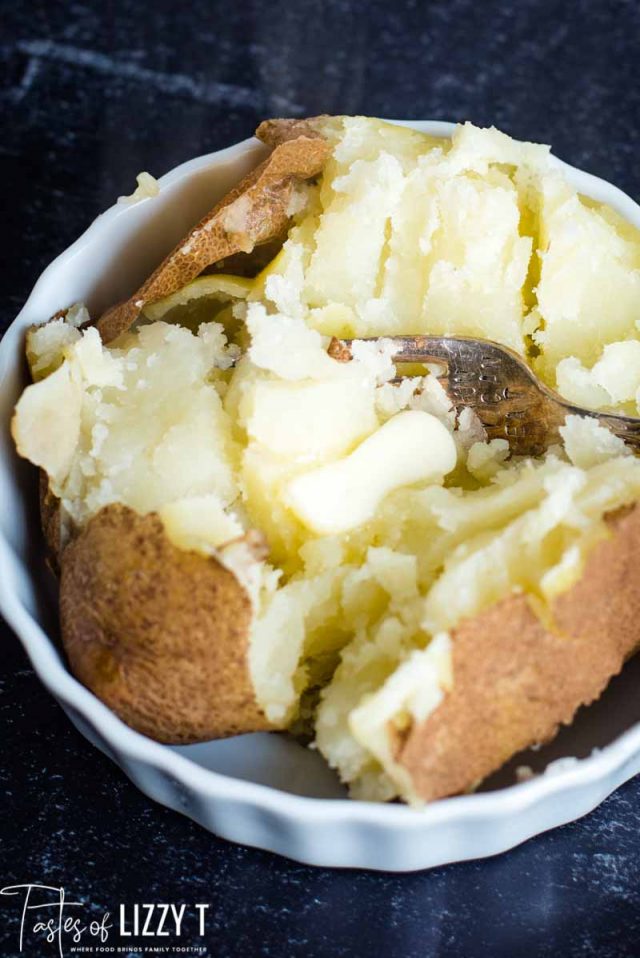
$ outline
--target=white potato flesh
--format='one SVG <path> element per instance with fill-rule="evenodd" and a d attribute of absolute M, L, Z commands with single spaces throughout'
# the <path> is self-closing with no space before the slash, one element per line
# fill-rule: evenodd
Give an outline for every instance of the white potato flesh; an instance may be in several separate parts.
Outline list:
<path fill-rule="evenodd" d="M 62 482 L 67 475 L 75 457 L 81 429 L 82 390 L 70 368 L 65 363 L 39 383 L 29 386 L 22 395 L 17 405 L 12 425 L 13 436 L 20 454 L 45 470 L 53 484 Z"/>
<path fill-rule="evenodd" d="M 356 306 L 374 296 L 381 257 L 385 243 L 387 222 L 393 213 L 400 197 L 403 181 L 402 169 L 398 161 L 390 154 L 382 153 L 374 161 L 356 160 L 346 174 L 335 179 L 332 185 L 336 195 L 330 208 L 323 214 L 315 237 L 316 247 L 306 275 L 305 298 L 310 305 L 322 306 L 332 301 L 339 301 L 351 306 Z"/>
<path fill-rule="evenodd" d="M 537 292 L 538 307 L 543 327 L 534 337 L 542 353 L 536 367 L 553 385 L 557 365 L 570 356 L 589 369 L 603 357 L 606 345 L 637 337 L 637 323 L 640 313 L 640 243 L 637 236 L 630 237 L 624 234 L 598 210 L 586 205 L 574 194 L 558 204 L 542 190 L 540 215 L 544 230 L 545 242 L 540 251 L 541 269 Z M 629 362 L 635 367 L 637 361 L 630 343 L 618 348 L 618 358 L 628 355 Z M 599 406 L 615 405 L 619 400 L 609 394 L 610 398 Z M 593 378 L 594 387 L 606 387 L 595 374 Z M 559 379 L 560 389 L 566 388 Z"/>
<path fill-rule="evenodd" d="M 140 512 L 148 512 L 185 497 L 214 493 L 227 505 L 238 496 L 232 463 L 235 454 L 230 424 L 210 375 L 217 365 L 225 365 L 226 343 L 214 323 L 196 336 L 179 327 L 156 323 L 130 335 L 124 349 L 104 349 L 94 327 L 64 347 L 62 365 L 50 376 L 26 390 L 23 401 L 32 403 L 37 422 L 27 430 L 31 441 L 50 444 L 50 459 L 27 451 L 28 457 L 42 465 L 49 475 L 52 491 L 60 498 L 67 513 L 80 525 L 109 502 L 121 502 Z M 20 429 L 26 408 L 18 406 L 16 421 Z M 67 422 L 77 408 L 74 428 Z M 47 394 L 54 389 L 61 394 L 55 399 Z"/>

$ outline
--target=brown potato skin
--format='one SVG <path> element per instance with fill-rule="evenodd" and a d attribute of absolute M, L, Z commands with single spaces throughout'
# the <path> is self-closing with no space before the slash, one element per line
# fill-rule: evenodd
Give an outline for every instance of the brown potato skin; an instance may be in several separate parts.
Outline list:
<path fill-rule="evenodd" d="M 183 239 L 129 299 L 110 308 L 98 319 L 96 326 L 104 343 L 111 342 L 131 327 L 146 304 L 156 302 L 193 280 L 206 268 L 239 252 L 251 252 L 255 247 L 282 234 L 291 218 L 288 208 L 295 183 L 313 178 L 321 172 L 329 154 L 329 146 L 321 137 L 300 135 L 294 138 L 288 138 L 277 144 L 267 159 L 251 172 L 212 209 Z M 229 206 L 241 198 L 245 206 L 243 216 L 246 220 L 246 228 L 240 232 L 230 232 L 225 217 Z M 188 253 L 183 252 L 188 243 Z"/>
<path fill-rule="evenodd" d="M 235 576 L 216 559 L 176 548 L 170 541 L 157 514 L 139 515 L 124 505 L 114 504 L 102 508 L 63 551 L 61 562 L 60 612 L 63 642 L 73 673 L 131 727 L 161 742 L 183 744 L 272 728 L 255 700 L 248 667 L 248 650 L 253 611 L 248 594 Z"/>
<path fill-rule="evenodd" d="M 525 595 L 510 596 L 462 624 L 452 632 L 453 686 L 440 705 L 423 723 L 414 723 L 404 734 L 390 727 L 396 761 L 409 772 L 415 792 L 424 802 L 468 791 L 522 749 L 552 739 L 560 725 L 570 723 L 579 707 L 594 702 L 640 643 L 640 507 L 636 505 L 608 517 L 611 536 L 597 544 L 588 556 L 581 580 L 551 603 L 551 629 L 542 624 Z"/>
<path fill-rule="evenodd" d="M 255 132 L 255 136 L 268 146 L 274 148 L 285 142 L 296 139 L 302 136 L 310 139 L 323 137 L 321 128 L 323 121 L 327 119 L 327 114 L 313 117 L 296 119 L 288 118 L 274 118 L 265 120 L 260 123 Z"/>
<path fill-rule="evenodd" d="M 63 547 L 63 534 L 61 508 L 61 502 L 50 489 L 49 480 L 45 470 L 39 469 L 39 497 L 41 526 L 46 548 L 46 561 L 55 575 L 59 576 L 59 562 Z"/>

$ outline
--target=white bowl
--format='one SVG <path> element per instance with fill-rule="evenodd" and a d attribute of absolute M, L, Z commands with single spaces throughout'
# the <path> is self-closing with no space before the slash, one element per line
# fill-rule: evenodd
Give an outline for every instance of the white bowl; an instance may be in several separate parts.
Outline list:
<path fill-rule="evenodd" d="M 94 315 L 119 298 L 129 294 L 174 244 L 266 151 L 256 140 L 248 140 L 231 148 L 187 162 L 160 179 L 160 195 L 131 205 L 117 204 L 105 213 L 42 274 L 25 306 L 0 343 L 0 610 L 21 640 L 40 679 L 61 704 L 78 730 L 119 765 L 148 796 L 189 816 L 218 835 L 311 864 L 406 871 L 499 853 L 534 835 L 585 814 L 640 769 L 640 710 L 637 693 L 638 667 L 632 662 L 599 703 L 587 710 L 546 750 L 519 760 L 542 769 L 551 756 L 578 755 L 588 757 L 521 784 L 512 785 L 515 761 L 478 794 L 442 800 L 419 811 L 407 807 L 351 801 L 318 755 L 281 735 L 260 734 L 186 747 L 161 746 L 127 727 L 69 673 L 56 643 L 55 587 L 44 571 L 40 557 L 34 471 L 15 457 L 9 434 L 11 409 L 24 383 L 23 342 L 25 329 L 75 301 L 85 301 Z M 562 164 L 569 178 L 581 192 L 610 205 L 640 228 L 640 207 L 610 184 Z M 448 123 L 417 122 L 404 124 L 442 137 L 454 128 Z"/>

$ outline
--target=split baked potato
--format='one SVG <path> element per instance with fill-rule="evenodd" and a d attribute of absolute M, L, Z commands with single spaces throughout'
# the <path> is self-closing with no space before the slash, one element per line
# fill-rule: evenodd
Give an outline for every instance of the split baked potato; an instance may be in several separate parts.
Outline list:
<path fill-rule="evenodd" d="M 42 470 L 41 521 L 52 565 L 59 573 L 62 640 L 73 673 L 134 728 L 160 741 L 184 743 L 260 730 L 290 730 L 309 737 L 358 798 L 422 802 L 471 789 L 518 750 L 549 738 L 601 692 L 640 643 L 640 459 L 591 418 L 567 417 L 561 444 L 535 460 L 511 457 L 506 440 L 490 440 L 471 410 L 454 410 L 433 369 L 404 369 L 399 381 L 388 336 L 403 333 L 464 334 L 503 342 L 528 359 L 542 377 L 574 401 L 601 410 L 637 413 L 640 384 L 640 236 L 615 214 L 578 196 L 543 148 L 466 124 L 447 142 L 367 118 L 320 118 L 265 122 L 257 133 L 273 150 L 265 162 L 210 212 L 127 301 L 92 319 L 80 304 L 67 304 L 47 323 L 28 331 L 26 350 L 33 381 L 17 404 L 12 428 L 18 451 Z M 349 362 L 327 351 L 331 337 L 382 337 L 353 347 Z"/>

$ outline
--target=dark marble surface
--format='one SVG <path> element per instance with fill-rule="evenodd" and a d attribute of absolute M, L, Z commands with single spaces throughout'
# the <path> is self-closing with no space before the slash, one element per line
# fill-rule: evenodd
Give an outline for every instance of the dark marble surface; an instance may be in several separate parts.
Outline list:
<path fill-rule="evenodd" d="M 1 267 L 0 330 L 6 328 L 42 268 L 119 194 L 129 192 L 140 169 L 160 174 L 188 157 L 245 138 L 263 115 L 344 112 L 459 119 L 497 125 L 516 136 L 552 142 L 558 154 L 640 196 L 640 7 L 636 1 L 445 0 L 431 3 L 342 0 L 225 4 L 212 0 L 194 0 L 187 6 L 159 0 L 155 4 L 64 2 L 7 3 L 0 3 L 0 112 Z M 122 902 L 209 902 L 208 943 L 209 955 L 402 956 L 619 956 L 640 954 L 640 780 L 628 783 L 586 819 L 543 836 L 499 858 L 405 876 L 309 869 L 219 840 L 140 795 L 122 773 L 81 739 L 35 678 L 13 635 L 0 623 L 0 885 L 32 880 L 63 886 L 99 913 Z M 0 898 L 0 955 L 18 955 L 16 908 Z"/>

